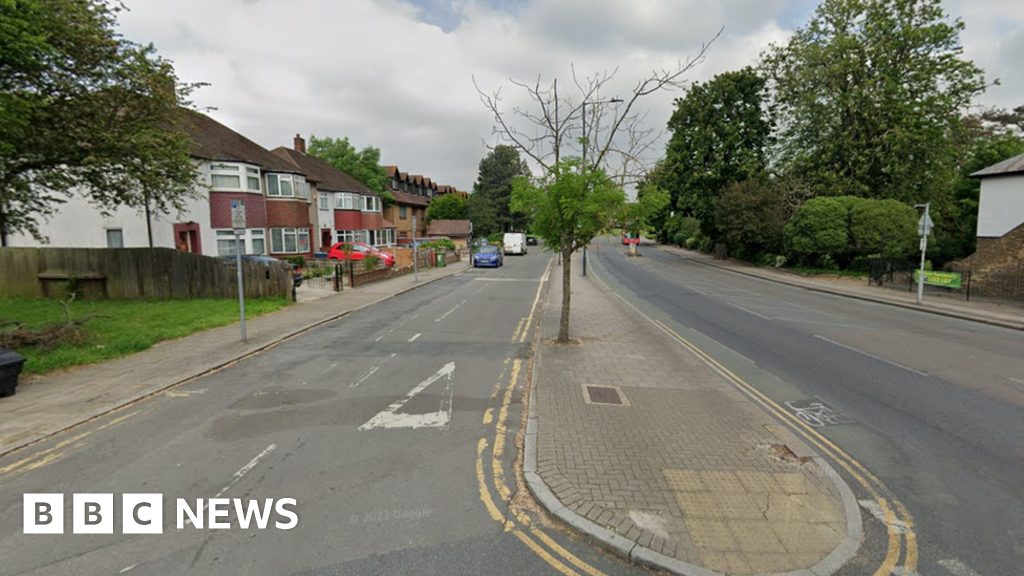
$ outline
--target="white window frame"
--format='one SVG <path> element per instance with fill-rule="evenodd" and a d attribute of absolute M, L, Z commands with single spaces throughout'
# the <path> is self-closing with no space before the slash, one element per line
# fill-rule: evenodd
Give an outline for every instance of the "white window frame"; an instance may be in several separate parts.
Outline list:
<path fill-rule="evenodd" d="M 262 187 L 259 167 L 241 163 L 215 162 L 209 164 L 211 191 L 220 191 L 262 193 Z M 222 181 L 219 185 L 216 181 L 218 177 L 225 178 L 235 178 L 238 183 L 234 185 L 225 185 Z M 255 187 L 251 186 L 255 183 Z"/>
<path fill-rule="evenodd" d="M 318 209 L 324 211 L 330 210 L 330 199 L 327 193 L 323 192 L 318 192 Z"/>
<path fill-rule="evenodd" d="M 310 252 L 310 233 L 308 228 L 270 228 L 270 254 L 304 254 Z"/>
<path fill-rule="evenodd" d="M 356 199 L 358 195 L 350 193 L 337 193 L 335 196 L 335 210 L 359 210 L 360 208 L 356 206 Z"/>
<path fill-rule="evenodd" d="M 304 176 L 294 174 L 274 173 L 266 175 L 267 183 L 267 196 L 274 198 L 296 198 L 310 200 L 310 187 Z M 287 183 L 287 192 L 284 191 Z"/>
<path fill-rule="evenodd" d="M 366 195 L 361 197 L 361 209 L 363 212 L 376 213 L 381 213 L 381 198 L 377 196 Z"/>
<path fill-rule="evenodd" d="M 356 242 L 356 231 L 352 230 L 338 230 L 335 237 L 337 243 L 349 243 Z"/>
<path fill-rule="evenodd" d="M 241 235 L 243 255 L 267 255 L 266 233 L 266 230 L 261 228 L 246 229 Z M 233 229 L 220 229 L 215 231 L 217 254 L 220 256 L 231 255 L 235 255 L 235 235 Z M 230 248 L 223 248 L 221 242 L 230 242 Z"/>
<path fill-rule="evenodd" d="M 106 248 L 125 248 L 124 236 L 123 228 L 104 228 L 105 232 Z M 120 246 L 111 246 L 111 232 L 118 233 Z"/>

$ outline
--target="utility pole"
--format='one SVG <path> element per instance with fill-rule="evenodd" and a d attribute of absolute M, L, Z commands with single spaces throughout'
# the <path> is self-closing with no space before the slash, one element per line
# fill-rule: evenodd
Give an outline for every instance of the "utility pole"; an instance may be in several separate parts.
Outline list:
<path fill-rule="evenodd" d="M 919 273 L 918 278 L 917 303 L 922 305 L 924 292 L 925 272 L 925 267 L 928 236 L 933 225 L 930 215 L 930 202 L 920 205 L 915 205 L 915 208 L 924 208 L 924 212 L 918 223 L 918 232 L 921 237 L 920 244 L 921 256 Z"/>
<path fill-rule="evenodd" d="M 412 217 L 412 231 L 414 275 L 414 282 L 418 284 L 418 245 L 416 237 L 417 225 L 417 220 L 415 214 Z"/>

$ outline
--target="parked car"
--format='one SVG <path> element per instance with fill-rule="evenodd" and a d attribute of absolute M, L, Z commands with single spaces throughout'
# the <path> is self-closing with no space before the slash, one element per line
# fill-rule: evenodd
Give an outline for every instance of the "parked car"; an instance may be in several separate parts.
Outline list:
<path fill-rule="evenodd" d="M 354 260 L 363 260 L 369 255 L 374 255 L 381 259 L 387 267 L 395 266 L 396 260 L 394 255 L 382 251 L 376 248 L 360 242 L 342 242 L 333 245 L 327 255 L 328 259 L 346 260 L 345 252 L 342 248 L 347 245 L 351 247 L 352 254 L 349 259 Z"/>
<path fill-rule="evenodd" d="M 290 269 L 293 269 L 293 281 L 296 288 L 301 286 L 303 282 L 303 277 L 301 268 L 295 268 L 290 263 L 270 256 L 255 254 L 247 254 L 240 257 L 244 261 L 249 261 L 260 262 L 269 267 L 274 262 L 279 263 Z M 229 262 L 235 262 L 237 257 L 234 255 L 222 255 L 221 258 Z"/>
<path fill-rule="evenodd" d="M 526 241 L 527 245 L 531 245 L 535 246 L 538 245 L 538 241 L 536 237 L 534 236 L 527 236 Z"/>
<path fill-rule="evenodd" d="M 485 245 L 478 248 L 473 257 L 473 267 L 487 266 L 492 267 L 499 267 L 503 266 L 503 255 L 499 247 L 491 245 Z"/>
<path fill-rule="evenodd" d="M 527 245 L 526 234 L 513 232 L 511 233 L 505 233 L 503 238 L 504 250 L 506 254 L 516 254 L 523 255 L 527 254 Z"/>

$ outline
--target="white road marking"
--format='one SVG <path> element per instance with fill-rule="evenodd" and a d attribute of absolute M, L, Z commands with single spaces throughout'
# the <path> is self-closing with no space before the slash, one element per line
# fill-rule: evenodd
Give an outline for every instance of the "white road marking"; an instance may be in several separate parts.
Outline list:
<path fill-rule="evenodd" d="M 421 335 L 421 333 L 417 333 L 408 340 L 408 342 L 412 342 L 419 338 Z"/>
<path fill-rule="evenodd" d="M 232 480 L 219 491 L 213 498 L 218 498 L 222 495 L 239 481 L 250 471 L 267 455 L 271 452 L 276 449 L 276 444 L 271 444 L 251 460 L 244 466 L 234 473 Z M 209 498 L 205 502 L 202 510 L 205 512 L 209 505 Z M 191 523 L 190 519 L 186 518 L 185 523 Z"/>
<path fill-rule="evenodd" d="M 378 342 L 383 339 L 384 336 L 383 335 L 378 337 L 374 340 Z"/>
<path fill-rule="evenodd" d="M 884 525 L 891 527 L 896 533 L 903 534 L 909 530 L 909 526 L 904 522 L 894 518 L 891 523 L 886 521 L 886 514 L 878 503 L 874 500 L 858 500 L 860 505 Z"/>
<path fill-rule="evenodd" d="M 180 390 L 167 392 L 166 395 L 169 397 L 188 397 L 192 395 L 196 395 L 205 393 L 208 389 L 199 389 L 195 390 Z"/>
<path fill-rule="evenodd" d="M 390 359 L 395 357 L 397 353 L 393 353 L 379 364 L 370 368 L 366 373 L 356 381 L 352 383 L 350 383 L 349 387 L 352 388 L 356 387 L 360 385 L 367 379 L 371 376 Z"/>
<path fill-rule="evenodd" d="M 939 560 L 938 564 L 956 576 L 981 576 L 980 574 L 959 560 L 953 559 L 948 559 L 944 560 Z"/>
<path fill-rule="evenodd" d="M 739 305 L 730 302 L 726 302 L 726 305 L 736 308 L 754 315 L 770 321 L 774 319 Z"/>
<path fill-rule="evenodd" d="M 137 566 L 138 565 L 134 564 L 124 568 L 119 571 L 119 575 L 127 572 L 131 570 Z"/>
<path fill-rule="evenodd" d="M 780 321 L 813 324 L 838 327 L 865 329 L 869 328 L 868 326 L 849 324 L 839 322 L 811 320 L 803 319 L 777 317 L 773 320 Z"/>
<path fill-rule="evenodd" d="M 841 343 L 820 335 L 814 335 L 814 337 L 825 341 L 835 345 L 858 353 L 863 355 L 886 363 L 913 373 L 923 376 L 930 376 L 929 374 L 909 367 L 899 363 L 880 357 L 858 349 Z"/>
<path fill-rule="evenodd" d="M 455 370 L 455 362 L 449 362 L 437 372 L 416 386 L 402 398 L 394 402 L 361 426 L 359 430 L 364 431 L 376 428 L 416 428 L 429 427 L 446 428 L 451 420 L 453 388 L 452 374 Z M 447 378 L 447 385 L 442 397 L 440 409 L 436 412 L 424 414 L 409 414 L 396 412 L 414 397 L 441 378 Z"/>
<path fill-rule="evenodd" d="M 1009 380 L 1010 380 L 1016 383 L 1023 384 L 1024 384 L 1024 380 L 1010 377 Z"/>
<path fill-rule="evenodd" d="M 439 322 L 455 311 L 459 307 L 467 301 L 464 298 L 460 303 L 456 305 L 451 309 L 435 320 L 435 322 Z"/>
<path fill-rule="evenodd" d="M 335 363 L 328 368 L 324 370 L 324 374 L 325 373 L 335 368 L 339 364 Z"/>

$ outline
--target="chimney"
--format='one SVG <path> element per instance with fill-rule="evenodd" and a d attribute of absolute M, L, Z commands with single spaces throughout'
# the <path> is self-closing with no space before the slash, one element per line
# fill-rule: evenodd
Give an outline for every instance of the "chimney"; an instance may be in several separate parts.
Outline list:
<path fill-rule="evenodd" d="M 305 140 L 297 133 L 294 139 L 293 149 L 298 152 L 302 153 L 306 153 L 306 147 Z"/>

